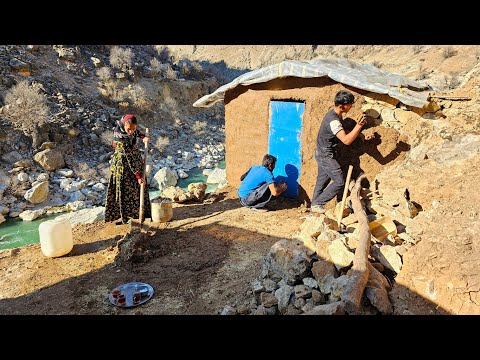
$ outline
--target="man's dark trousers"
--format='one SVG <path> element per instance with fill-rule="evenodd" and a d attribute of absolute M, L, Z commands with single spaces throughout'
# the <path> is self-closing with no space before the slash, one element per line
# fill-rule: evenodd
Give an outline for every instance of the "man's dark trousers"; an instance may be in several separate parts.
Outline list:
<path fill-rule="evenodd" d="M 343 188 L 345 183 L 343 173 L 339 164 L 333 157 L 325 156 L 317 157 L 317 162 L 318 172 L 317 179 L 312 198 L 311 206 L 317 205 L 324 206 L 329 201 L 339 194 Z M 330 180 L 334 181 L 327 187 Z"/>
<path fill-rule="evenodd" d="M 243 198 L 240 199 L 241 204 L 246 207 L 253 208 L 260 208 L 265 206 L 270 200 L 272 196 L 271 192 L 269 188 L 269 184 L 265 183 L 259 187 Z"/>

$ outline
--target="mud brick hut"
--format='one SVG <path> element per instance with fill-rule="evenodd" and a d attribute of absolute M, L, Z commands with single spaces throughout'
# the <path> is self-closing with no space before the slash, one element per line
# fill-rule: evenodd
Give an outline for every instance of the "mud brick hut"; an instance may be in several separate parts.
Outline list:
<path fill-rule="evenodd" d="M 428 85 L 424 85 L 402 76 L 386 72 L 370 64 L 359 64 L 346 59 L 327 59 L 329 60 L 286 61 L 246 73 L 196 101 L 194 107 L 208 107 L 223 99 L 225 106 L 226 157 L 226 174 L 228 183 L 236 187 L 240 185 L 240 177 L 252 164 L 260 164 L 264 154 L 268 153 L 278 157 L 274 175 L 285 179 L 289 187 L 285 195 L 291 197 L 299 197 L 309 202 L 315 184 L 317 168 L 314 156 L 317 132 L 324 115 L 333 104 L 334 95 L 340 90 L 347 89 L 355 95 L 355 104 L 347 115 L 350 119 L 347 123 L 353 123 L 353 119 L 363 111 L 372 118 L 368 126 L 382 128 L 383 139 L 377 135 L 377 142 L 371 144 L 378 155 L 381 142 L 395 142 L 395 152 L 403 151 L 398 146 L 400 134 L 394 129 L 409 119 L 404 113 L 411 113 L 418 117 L 424 113 L 429 105 Z M 361 149 L 366 144 L 360 141 L 345 149 L 341 149 L 345 159 L 340 162 L 342 167 L 348 167 L 348 163 L 358 162 L 354 168 L 353 177 L 362 171 L 369 175 L 369 170 L 357 157 L 369 158 L 368 151 Z M 372 178 L 389 157 L 380 156 L 377 160 L 370 158 Z"/>

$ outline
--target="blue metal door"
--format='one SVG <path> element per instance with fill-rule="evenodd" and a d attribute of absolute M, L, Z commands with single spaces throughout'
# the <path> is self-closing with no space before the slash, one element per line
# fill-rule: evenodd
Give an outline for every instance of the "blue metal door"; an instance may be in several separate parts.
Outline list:
<path fill-rule="evenodd" d="M 277 158 L 276 166 L 273 172 L 276 182 L 282 179 L 285 181 L 288 187 L 283 195 L 294 198 L 298 197 L 298 178 L 300 173 L 301 163 L 301 144 L 302 118 L 304 111 L 304 102 L 280 101 L 270 101 L 270 117 L 268 147 L 268 153 Z"/>

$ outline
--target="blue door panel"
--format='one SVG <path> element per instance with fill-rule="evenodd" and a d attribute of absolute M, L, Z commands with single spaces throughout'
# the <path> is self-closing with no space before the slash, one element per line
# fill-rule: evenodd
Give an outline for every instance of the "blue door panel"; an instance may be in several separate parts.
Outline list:
<path fill-rule="evenodd" d="M 276 182 L 282 179 L 287 183 L 288 188 L 282 195 L 294 198 L 298 197 L 298 178 L 300 173 L 301 163 L 301 144 L 302 118 L 304 111 L 304 102 L 270 101 L 270 121 L 268 145 L 268 153 L 277 158 L 276 166 L 273 172 Z"/>

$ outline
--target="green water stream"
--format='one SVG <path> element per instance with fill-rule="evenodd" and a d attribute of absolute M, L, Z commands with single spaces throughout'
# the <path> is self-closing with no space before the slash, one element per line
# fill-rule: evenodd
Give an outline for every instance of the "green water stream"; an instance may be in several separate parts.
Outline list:
<path fill-rule="evenodd" d="M 48 215 L 32 221 L 24 221 L 20 218 L 7 218 L 5 222 L 0 225 L 0 250 L 4 249 L 15 248 L 31 244 L 39 243 L 39 237 L 38 226 L 44 221 L 53 219 L 60 214 L 55 214 L 51 215 Z"/>
<path fill-rule="evenodd" d="M 179 186 L 182 190 L 187 190 L 187 188 L 190 183 L 201 182 L 206 182 L 207 176 L 203 175 L 203 168 L 194 168 L 188 172 L 189 177 L 184 179 L 179 179 L 176 186 Z M 213 184 L 207 183 L 206 193 L 212 192 L 216 190 L 218 184 Z M 149 192 L 151 200 L 160 197 L 160 193 L 157 189 Z M 226 164 L 224 159 L 218 163 L 217 167 L 221 169 L 225 169 Z"/>
<path fill-rule="evenodd" d="M 52 215 L 44 216 L 33 221 L 24 221 L 20 218 L 7 218 L 5 222 L 0 225 L 0 250 L 4 249 L 15 248 L 31 244 L 40 243 L 38 227 L 44 221 L 53 219 L 60 214 L 54 214 Z M 177 184 L 182 189 L 186 190 L 189 184 L 195 182 L 206 182 L 207 177 L 202 174 L 203 169 L 195 168 L 189 172 L 189 177 L 185 179 L 180 179 Z M 211 192 L 215 190 L 218 184 L 207 184 L 206 192 Z M 151 200 L 159 196 L 158 190 L 150 190 L 149 192 Z M 223 169 L 225 168 L 225 161 L 221 161 L 218 166 Z"/>

